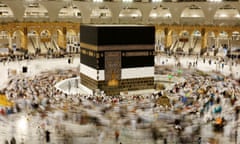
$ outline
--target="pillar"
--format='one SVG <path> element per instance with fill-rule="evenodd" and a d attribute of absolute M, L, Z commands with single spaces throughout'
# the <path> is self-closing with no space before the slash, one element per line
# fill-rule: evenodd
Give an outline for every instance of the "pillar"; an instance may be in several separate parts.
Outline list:
<path fill-rule="evenodd" d="M 62 48 L 66 49 L 66 34 L 67 32 L 66 27 L 64 27 L 62 33 L 59 32 L 57 36 L 57 42 L 60 48 Z"/>
<path fill-rule="evenodd" d="M 206 51 L 207 49 L 207 40 L 208 36 L 205 30 L 205 28 L 202 28 L 201 33 L 202 37 L 201 48 L 202 50 L 200 51 Z"/>
<path fill-rule="evenodd" d="M 219 34 L 221 33 L 217 32 L 215 38 L 216 38 L 215 43 L 215 48 L 217 48 L 218 50 L 219 46 Z"/>
<path fill-rule="evenodd" d="M 170 48 L 172 44 L 172 32 L 169 32 L 169 29 L 167 28 L 164 29 L 165 39 L 165 48 L 170 49 Z"/>
<path fill-rule="evenodd" d="M 27 51 L 28 51 L 27 42 L 28 44 L 28 39 L 27 34 L 28 32 L 27 27 L 24 27 L 23 33 L 24 33 L 23 37 L 21 37 L 21 48 Z"/>
<path fill-rule="evenodd" d="M 9 34 L 8 40 L 9 42 L 9 47 L 7 47 L 11 50 L 13 50 L 12 43 L 12 34 Z"/>

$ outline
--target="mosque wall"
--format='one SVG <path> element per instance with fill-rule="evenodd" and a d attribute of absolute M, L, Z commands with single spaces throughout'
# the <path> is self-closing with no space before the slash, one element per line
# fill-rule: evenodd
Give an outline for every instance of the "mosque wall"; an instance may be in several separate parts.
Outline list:
<path fill-rule="evenodd" d="M 138 22 L 140 24 L 149 24 L 149 15 L 151 10 L 155 7 L 161 5 L 168 8 L 172 14 L 172 18 L 169 20 L 170 24 L 186 24 L 184 23 L 193 24 L 197 24 L 212 25 L 216 24 L 218 25 L 227 21 L 225 20 L 218 20 L 214 19 L 214 15 L 219 8 L 225 5 L 230 5 L 237 8 L 240 6 L 240 2 L 230 2 L 226 1 L 217 3 L 218 2 L 181 2 L 177 3 L 169 2 L 156 3 L 146 2 L 148 3 L 142 2 L 125 3 L 121 2 L 107 2 L 99 3 L 79 1 L 73 1 L 73 4 L 77 6 L 81 13 L 81 20 L 79 19 L 74 20 L 70 19 L 68 20 L 72 21 L 84 23 L 91 23 L 91 14 L 93 9 L 97 7 L 105 6 L 109 8 L 112 14 L 111 22 L 108 19 L 108 22 L 113 24 L 120 23 L 119 16 L 122 9 L 128 7 L 138 8 L 141 12 L 142 17 L 141 17 L 140 21 L 132 19 L 129 19 L 123 23 L 134 23 Z M 45 7 L 48 12 L 48 19 L 43 21 L 53 22 L 60 21 L 58 16 L 60 9 L 67 5 L 67 2 L 63 1 L 39 1 L 39 3 Z M 8 5 L 12 10 L 14 14 L 14 18 L 13 21 L 23 22 L 24 20 L 23 16 L 27 5 L 26 1 L 8 0 L 2 0 L 2 2 Z M 199 19 L 193 17 L 186 21 L 181 18 L 182 13 L 185 8 L 190 6 L 195 5 L 201 8 L 204 13 L 204 18 L 202 23 L 198 23 Z M 160 20 L 161 21 L 154 21 L 153 24 L 161 24 L 168 23 L 168 21 L 165 22 Z M 239 24 L 239 21 L 233 21 L 228 24 Z M 35 20 L 33 19 L 30 21 L 37 21 L 41 18 L 35 18 Z"/>
<path fill-rule="evenodd" d="M 17 48 L 24 48 L 28 49 L 26 45 L 28 41 L 27 38 L 27 34 L 32 31 L 38 32 L 38 36 L 43 31 L 49 31 L 49 38 L 53 39 L 56 35 L 58 37 L 57 40 L 61 40 L 61 44 L 62 48 L 66 48 L 67 37 L 66 39 L 68 33 L 74 30 L 76 34 L 80 32 L 80 23 L 62 22 L 43 22 L 39 23 L 31 22 L 12 22 L 14 23 L 8 22 L 10 23 L 5 23 L 0 25 L 0 31 L 3 31 L 9 33 L 9 37 L 16 41 L 16 35 L 18 41 Z M 227 37 L 231 40 L 233 38 L 233 33 L 240 32 L 240 26 L 218 26 L 196 25 L 192 26 L 188 25 L 167 25 L 159 24 L 155 25 L 156 37 L 155 41 L 160 40 L 164 47 L 170 47 L 174 42 L 177 37 L 180 37 L 180 34 L 184 31 L 188 32 L 190 37 L 195 31 L 199 31 L 201 35 L 200 38 L 202 42 L 201 48 L 205 48 L 209 46 L 209 37 L 215 38 L 219 37 L 222 32 L 226 33 Z M 82 42 L 80 47 L 82 48 L 86 47 L 92 49 L 90 53 L 95 55 L 95 57 L 100 57 L 104 54 L 94 52 L 98 49 L 107 50 L 108 48 L 103 45 L 97 47 L 93 45 Z M 138 49 L 145 49 L 152 48 L 152 45 L 145 45 L 140 47 L 139 48 L 137 44 L 128 46 L 132 48 L 134 47 L 138 47 Z M 115 49 L 120 48 L 118 47 L 125 48 L 120 45 L 112 45 L 112 48 Z M 147 38 L 142 34 L 139 36 L 143 39 Z M 9 45 L 9 48 L 12 49 L 12 45 Z M 125 37 L 124 33 L 122 37 Z M 136 41 L 141 41 L 140 39 Z M 235 42 L 236 41 L 234 37 Z"/>

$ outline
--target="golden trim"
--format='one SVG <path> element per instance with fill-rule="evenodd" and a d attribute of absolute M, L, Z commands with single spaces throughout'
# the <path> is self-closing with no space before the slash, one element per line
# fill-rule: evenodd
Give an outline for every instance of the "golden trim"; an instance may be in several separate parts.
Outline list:
<path fill-rule="evenodd" d="M 82 42 L 81 43 L 81 47 L 83 48 L 92 50 L 97 51 L 118 51 L 127 50 L 125 51 L 134 50 L 154 50 L 154 44 L 138 45 L 140 44 L 130 45 L 100 45 L 98 46 Z"/>
<path fill-rule="evenodd" d="M 135 44 L 136 45 L 104 45 L 98 46 L 98 51 L 121 51 L 126 50 L 124 51 L 135 50 L 154 50 L 154 44 L 150 45 L 152 44 L 143 45 L 139 45 Z"/>
<path fill-rule="evenodd" d="M 124 56 L 151 56 L 148 51 L 138 51 L 134 52 L 126 52 L 126 55 Z"/>
<path fill-rule="evenodd" d="M 90 44 L 84 43 L 85 42 L 80 42 L 81 47 L 83 47 L 83 48 L 92 50 L 97 51 L 98 50 L 98 46 Z"/>

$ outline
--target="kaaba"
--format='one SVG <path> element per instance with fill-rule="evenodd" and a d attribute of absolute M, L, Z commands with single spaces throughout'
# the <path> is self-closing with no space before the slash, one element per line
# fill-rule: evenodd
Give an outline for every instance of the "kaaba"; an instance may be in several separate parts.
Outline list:
<path fill-rule="evenodd" d="M 118 95 L 123 92 L 147 89 L 154 89 L 154 55 L 155 33 L 155 27 L 150 25 L 96 25 L 86 24 L 80 26 L 80 44 L 81 48 L 80 61 L 80 72 L 81 84 L 93 91 L 97 89 L 105 92 L 106 95 Z"/>

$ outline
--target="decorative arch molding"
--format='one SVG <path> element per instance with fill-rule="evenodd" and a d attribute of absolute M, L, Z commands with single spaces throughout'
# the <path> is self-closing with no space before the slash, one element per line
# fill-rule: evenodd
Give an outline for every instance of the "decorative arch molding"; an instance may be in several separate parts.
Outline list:
<path fill-rule="evenodd" d="M 46 37 L 50 37 L 51 36 L 51 32 L 47 29 L 45 29 L 40 32 L 40 36 Z"/>
<path fill-rule="evenodd" d="M 25 9 L 23 17 L 24 21 L 37 21 L 35 22 L 42 21 L 47 21 L 49 17 L 48 15 L 48 11 L 45 7 L 45 6 L 37 2 L 30 2 L 32 3 L 28 3 Z"/>
<path fill-rule="evenodd" d="M 149 19 L 150 23 L 160 23 L 171 24 L 172 22 L 172 15 L 169 8 L 166 7 L 162 5 L 154 7 L 153 7 L 149 14 L 148 21 Z"/>
<path fill-rule="evenodd" d="M 80 31 L 80 24 L 78 23 L 69 23 L 65 22 L 59 23 L 60 22 L 44 23 L 45 22 L 39 23 L 30 23 L 24 22 L 26 23 L 8 23 L 0 25 L 0 31 L 5 31 L 9 32 L 10 36 L 13 37 L 15 31 L 21 31 L 21 37 L 26 39 L 22 39 L 21 42 L 21 47 L 25 49 L 24 41 L 27 42 L 27 36 L 28 31 L 33 30 L 37 32 L 39 34 L 44 30 L 48 30 L 51 35 L 51 37 L 58 36 L 59 34 L 59 36 L 56 40 L 56 42 L 58 38 L 60 44 L 62 48 L 65 48 L 66 44 L 66 35 L 68 31 L 75 31 L 75 35 L 76 33 L 77 37 Z M 174 41 L 173 36 L 173 34 L 177 34 L 174 36 L 178 36 L 182 30 L 184 30 L 188 31 L 190 35 L 196 30 L 201 32 L 202 37 L 202 48 L 208 46 L 207 42 L 209 37 L 209 32 L 214 32 L 215 37 L 218 37 L 219 33 L 221 33 L 221 31 L 224 31 L 228 33 L 228 38 L 231 38 L 233 32 L 238 31 L 236 32 L 240 32 L 240 27 L 236 26 L 229 27 L 227 26 L 195 26 L 169 25 L 157 25 L 155 26 L 157 34 L 158 33 L 162 33 L 163 32 L 165 39 L 164 43 L 165 47 L 165 48 L 170 46 Z M 58 30 L 58 35 L 56 34 L 57 32 Z"/>
<path fill-rule="evenodd" d="M 201 29 L 194 29 L 190 31 L 189 32 L 189 33 L 192 37 L 192 35 L 196 36 L 199 35 L 197 36 L 202 36 L 202 34 Z"/>
<path fill-rule="evenodd" d="M 239 19 L 240 17 L 239 18 L 239 13 L 238 9 L 233 6 L 230 4 L 226 4 L 222 6 L 217 9 L 214 16 L 214 19 L 221 19 L 225 20 L 230 19 L 237 19 L 235 18 Z"/>
<path fill-rule="evenodd" d="M 13 37 L 15 32 L 18 31 L 16 32 L 20 33 L 20 39 L 16 40 L 13 40 L 13 42 L 17 41 L 17 47 L 22 49 L 27 50 L 28 38 L 28 32 L 33 31 L 38 35 L 36 36 L 40 36 L 41 32 L 44 31 L 48 31 L 48 32 L 50 36 L 46 39 L 44 39 L 45 42 L 45 40 L 49 41 L 51 39 L 55 39 L 55 42 L 62 48 L 66 48 L 66 34 L 68 30 L 70 30 L 75 31 L 76 35 L 80 30 L 80 24 L 78 23 L 70 23 L 64 22 L 60 23 L 56 22 L 48 22 L 50 23 L 45 22 L 39 23 L 30 22 L 26 22 L 24 23 L 8 23 L 0 25 L 0 31 L 8 31 L 11 37 Z M 58 34 L 55 33 L 59 32 L 58 33 Z"/>
<path fill-rule="evenodd" d="M 26 41 L 26 37 L 24 36 L 24 32 L 20 30 L 15 30 L 17 31 L 12 31 L 10 32 L 12 36 L 12 43 L 13 45 L 13 42 L 17 49 L 18 48 L 23 48 L 27 45 L 25 45 Z M 12 48 L 13 47 L 9 48 L 12 49 Z M 25 49 L 27 49 L 26 47 Z"/>
<path fill-rule="evenodd" d="M 230 2 L 225 1 L 220 3 L 202 2 L 177 2 L 179 3 L 166 2 L 162 3 L 163 5 L 171 10 L 172 17 L 171 22 L 172 20 L 171 24 L 183 24 L 181 23 L 180 22 L 180 15 L 183 10 L 188 6 L 192 4 L 194 4 L 200 7 L 201 7 L 205 14 L 205 19 L 203 24 L 211 25 L 222 24 L 222 22 L 219 22 L 219 23 L 215 20 L 213 18 L 216 11 L 225 4 L 230 4 L 233 6 L 238 6 L 239 2 L 238 1 Z M 50 22 L 60 21 L 58 19 L 58 14 L 60 9 L 66 5 L 66 1 L 64 0 L 48 0 L 42 0 L 38 2 L 43 5 L 48 11 L 49 16 L 48 20 L 45 21 Z M 15 19 L 10 22 L 12 22 L 16 21 L 23 22 L 24 8 L 25 1 L 23 0 L 1 0 L 2 2 L 3 3 L 8 5 L 12 10 L 14 14 Z M 74 3 L 81 11 L 82 16 L 81 17 L 81 23 L 90 23 L 90 17 L 91 11 L 96 5 L 100 5 L 98 4 L 89 1 L 85 1 L 75 0 Z M 130 5 L 138 8 L 142 10 L 143 16 L 141 22 L 145 24 L 149 24 L 149 14 L 152 8 L 155 4 L 151 3 L 136 2 L 131 4 Z M 130 4 L 128 4 L 119 2 L 114 2 L 104 1 L 101 5 L 107 5 L 111 9 L 113 17 L 111 22 L 114 23 L 119 23 L 118 15 L 120 10 L 125 6 Z M 239 21 L 234 21 L 234 22 L 230 20 L 229 24 L 235 25 L 239 25 L 240 23 Z M 227 19 L 224 23 L 228 22 L 228 20 Z"/>
<path fill-rule="evenodd" d="M 217 9 L 214 15 L 213 19 L 215 24 L 222 25 L 232 25 L 239 24 L 240 17 L 239 10 L 230 4 L 226 4 L 222 6 Z"/>
<path fill-rule="evenodd" d="M 30 35 L 39 36 L 40 35 L 40 31 L 37 29 L 31 29 L 33 28 L 29 29 L 28 28 L 27 33 L 28 37 Z"/>
<path fill-rule="evenodd" d="M 7 4 L 3 3 L 0 1 L 0 21 L 3 22 L 8 22 L 14 20 L 15 18 L 14 14 L 11 8 L 11 6 L 10 8 Z"/>
<path fill-rule="evenodd" d="M 140 23 L 142 19 L 143 15 L 141 10 L 139 9 L 141 8 L 133 7 L 125 7 L 120 11 L 119 16 L 119 22 L 122 23 L 134 23 L 138 22 Z"/>
<path fill-rule="evenodd" d="M 193 4 L 189 6 L 186 6 L 181 13 L 180 19 L 180 23 L 185 24 L 196 24 L 203 23 L 205 19 L 205 15 L 201 7 L 194 4 Z"/>
<path fill-rule="evenodd" d="M 9 31 L 3 30 L 1 32 L 0 30 L 0 35 L 6 37 L 4 36 L 9 37 L 11 36 L 11 35 Z"/>
<path fill-rule="evenodd" d="M 77 35 L 77 32 L 73 29 L 67 29 L 67 34 L 76 35 Z"/>
<path fill-rule="evenodd" d="M 78 7 L 78 6 L 71 2 L 69 3 L 66 5 L 65 5 L 59 10 L 58 15 L 58 17 L 57 15 L 59 21 L 69 21 L 78 22 L 80 21 L 81 23 L 82 19 L 82 13 Z"/>
<path fill-rule="evenodd" d="M 108 6 L 104 5 L 105 6 L 100 6 L 96 7 L 93 9 L 92 10 L 90 15 L 90 19 L 91 23 L 112 23 L 112 19 L 113 15 L 111 10 Z"/>
<path fill-rule="evenodd" d="M 51 40 L 51 36 L 52 36 L 50 31 L 47 29 L 45 29 L 41 31 L 39 36 L 40 36 L 41 43 L 42 42 L 50 42 Z"/>
<path fill-rule="evenodd" d="M 240 27 L 234 26 L 235 27 L 221 26 L 173 26 L 161 25 L 157 25 L 156 27 L 156 31 L 162 31 L 163 29 L 167 30 L 165 32 L 165 48 L 169 48 L 170 50 L 171 45 L 175 43 L 176 39 L 178 39 L 180 36 L 181 31 L 185 31 L 189 32 L 190 36 L 194 31 L 196 31 L 200 32 L 200 41 L 201 48 L 200 53 L 202 53 L 206 52 L 207 48 L 213 46 L 211 45 L 215 45 L 216 41 L 214 39 L 218 37 L 221 32 L 221 31 L 225 31 L 228 35 L 228 39 L 232 37 L 232 33 L 240 30 Z M 214 37 L 212 37 L 208 34 L 213 33 L 214 33 Z"/>

